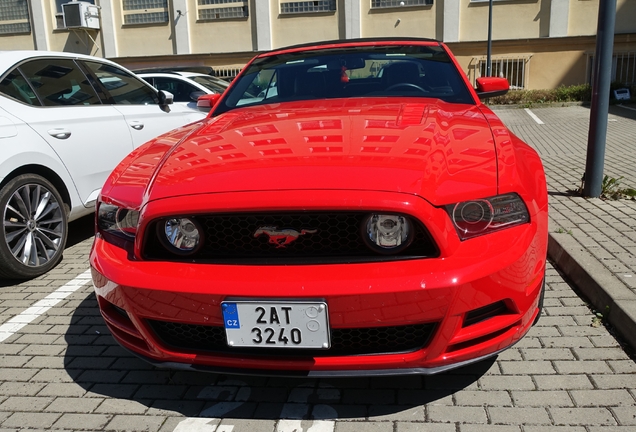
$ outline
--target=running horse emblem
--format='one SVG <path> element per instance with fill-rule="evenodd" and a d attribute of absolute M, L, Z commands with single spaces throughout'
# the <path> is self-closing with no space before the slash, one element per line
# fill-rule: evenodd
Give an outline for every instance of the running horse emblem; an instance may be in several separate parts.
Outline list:
<path fill-rule="evenodd" d="M 300 232 L 293 229 L 279 229 L 274 226 L 265 226 L 257 229 L 254 234 L 255 239 L 265 233 L 269 238 L 269 243 L 276 245 L 276 248 L 285 248 L 289 244 L 298 239 L 299 236 L 307 234 L 313 234 L 317 232 L 317 229 L 308 230 L 302 229 Z"/>

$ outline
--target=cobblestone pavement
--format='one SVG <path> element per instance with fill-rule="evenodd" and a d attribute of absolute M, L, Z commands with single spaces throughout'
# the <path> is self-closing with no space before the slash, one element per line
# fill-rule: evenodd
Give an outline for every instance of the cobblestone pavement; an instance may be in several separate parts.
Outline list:
<path fill-rule="evenodd" d="M 544 162 L 550 195 L 550 225 L 551 247 L 550 254 L 563 272 L 576 282 L 599 311 L 605 314 L 626 340 L 636 349 L 636 200 L 618 200 L 586 199 L 570 193 L 581 186 L 581 178 L 585 170 L 590 109 L 578 106 L 531 109 L 494 109 L 507 126 L 539 152 Z M 636 106 L 615 105 L 610 108 L 605 155 L 604 172 L 608 177 L 619 179 L 619 188 L 636 187 Z M 532 120 L 531 113 L 539 120 Z"/>
<path fill-rule="evenodd" d="M 594 314 L 557 270 L 549 264 L 544 314 L 538 323 L 520 343 L 491 360 L 440 375 L 381 378 L 331 379 L 295 379 L 235 376 L 155 369 L 121 349 L 109 334 L 100 317 L 91 285 L 81 276 L 88 267 L 92 222 L 89 217 L 72 225 L 72 237 L 61 264 L 50 273 L 33 281 L 0 286 L 0 325 L 8 325 L 0 343 L 0 432 L 24 430 L 203 432 L 367 432 L 632 432 L 636 430 L 636 364 L 604 326 L 592 327 Z"/>

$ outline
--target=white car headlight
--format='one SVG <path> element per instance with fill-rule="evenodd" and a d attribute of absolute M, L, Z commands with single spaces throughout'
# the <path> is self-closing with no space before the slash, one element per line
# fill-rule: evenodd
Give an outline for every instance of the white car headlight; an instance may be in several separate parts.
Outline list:
<path fill-rule="evenodd" d="M 516 193 L 512 193 L 488 198 L 474 200 L 462 202 L 455 204 L 447 205 L 446 209 L 454 225 L 461 240 L 464 240 L 521 224 L 527 223 L 531 220 L 526 206 L 522 199 Z"/>

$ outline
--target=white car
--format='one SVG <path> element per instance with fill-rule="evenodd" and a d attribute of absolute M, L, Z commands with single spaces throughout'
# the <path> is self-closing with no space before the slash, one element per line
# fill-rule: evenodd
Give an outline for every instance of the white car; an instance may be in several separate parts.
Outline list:
<path fill-rule="evenodd" d="M 46 272 L 60 262 L 67 238 L 68 222 L 92 212 L 104 181 L 116 165 L 135 148 L 158 135 L 185 124 L 202 119 L 206 114 L 172 103 L 172 95 L 157 90 L 118 64 L 101 58 L 69 53 L 38 51 L 0 51 L 0 209 L 3 219 L 3 227 L 0 231 L 0 277 L 16 279 L 33 278 Z"/>
<path fill-rule="evenodd" d="M 222 94 L 229 85 L 228 82 L 216 77 L 209 75 L 200 73 L 184 71 L 163 71 L 161 72 L 149 72 L 137 73 L 137 75 L 145 80 L 159 90 L 167 91 L 173 94 L 175 103 L 185 105 L 194 110 L 197 110 L 197 101 L 200 96 L 206 94 Z"/>

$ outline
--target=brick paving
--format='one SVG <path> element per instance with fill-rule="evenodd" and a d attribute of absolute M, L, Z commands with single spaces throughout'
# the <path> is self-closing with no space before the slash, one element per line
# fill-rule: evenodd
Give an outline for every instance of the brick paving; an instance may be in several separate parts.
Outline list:
<path fill-rule="evenodd" d="M 236 376 L 155 369 L 119 347 L 103 325 L 90 284 L 83 286 L 0 344 L 0 432 L 24 430 L 35 431 L 270 432 L 358 432 L 631 432 L 636 430 L 636 364 L 605 326 L 592 327 L 593 313 L 560 272 L 550 263 L 547 270 L 545 310 L 539 322 L 520 343 L 491 360 L 440 375 L 426 376 L 338 379 L 297 379 Z M 71 227 L 77 238 L 72 239 L 61 264 L 51 273 L 32 281 L 0 287 L 0 325 L 77 276 L 88 268 L 87 255 L 90 247 L 92 225 L 90 218 Z M 549 127 L 551 118 L 571 117 L 563 121 L 573 125 L 586 109 L 575 107 L 534 111 Z M 524 110 L 507 110 L 501 117 L 513 127 L 539 134 Z M 551 194 L 551 207 L 562 202 L 565 210 L 578 201 L 573 197 Z M 562 192 L 577 184 L 558 183 L 549 171 L 550 192 Z M 567 227 L 554 224 L 561 213 L 569 220 L 568 210 L 552 211 L 551 232 Z M 546 166 L 558 166 L 559 155 L 544 155 Z M 618 251 L 598 242 L 613 258 Z M 606 201 L 591 204 L 605 212 Z M 586 236 L 563 234 L 578 242 Z M 579 173 L 560 173 L 575 181 Z M 576 127 L 561 137 L 573 136 Z M 589 206 L 589 200 L 581 200 L 580 206 Z M 584 231 L 578 225 L 567 229 Z M 549 148 L 553 153 L 556 147 L 553 142 Z M 632 202 L 622 202 L 631 209 Z"/>
<path fill-rule="evenodd" d="M 636 200 L 605 200 L 598 198 L 584 198 L 572 193 L 581 186 L 581 179 L 585 171 L 590 110 L 581 106 L 539 108 L 531 110 L 544 124 L 540 124 L 530 119 L 525 109 L 494 108 L 497 113 L 511 130 L 538 151 L 543 160 L 549 187 L 550 221 L 550 256 L 563 272 L 574 281 L 598 311 L 615 326 L 627 342 L 636 350 Z M 610 107 L 605 153 L 604 172 L 608 177 L 618 179 L 620 188 L 636 188 L 636 107 L 616 105 Z"/>

